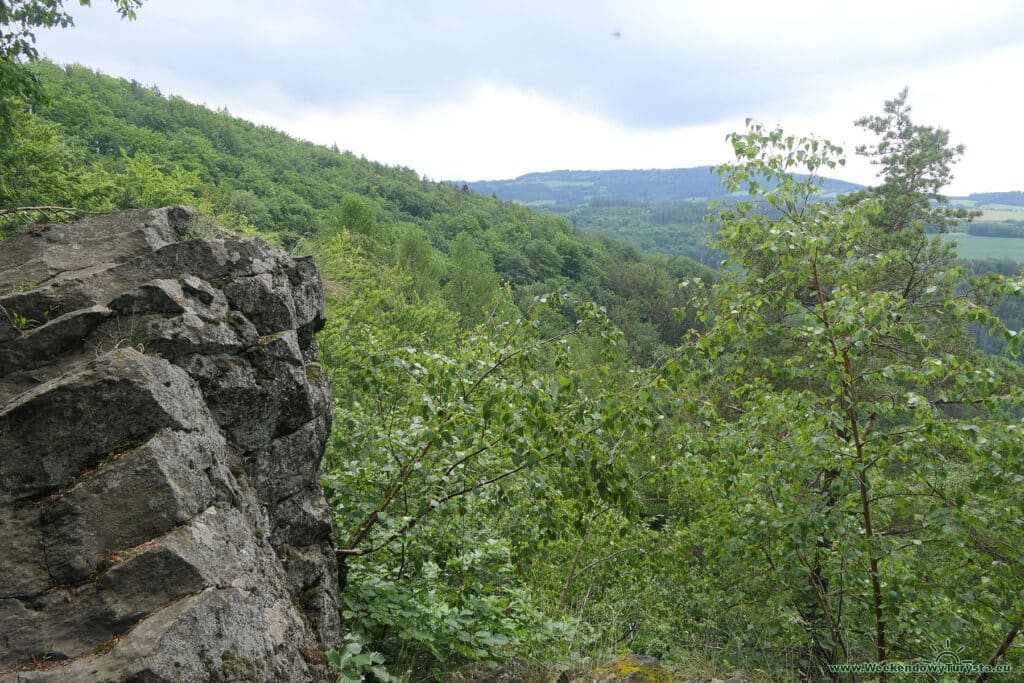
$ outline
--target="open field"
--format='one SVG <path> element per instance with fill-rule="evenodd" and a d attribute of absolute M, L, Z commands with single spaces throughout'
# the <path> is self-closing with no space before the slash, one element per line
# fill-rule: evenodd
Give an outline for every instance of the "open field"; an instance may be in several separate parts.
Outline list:
<path fill-rule="evenodd" d="M 1024 239 L 1018 238 L 989 237 L 968 235 L 964 233 L 949 233 L 941 237 L 956 241 L 959 256 L 964 259 L 983 259 L 987 258 L 1008 259 L 1024 263 Z"/>
<path fill-rule="evenodd" d="M 1019 209 L 1000 209 L 1002 210 L 986 209 L 982 209 L 982 216 L 977 220 L 993 222 L 1015 220 L 1024 220 L 1024 210 Z"/>
<path fill-rule="evenodd" d="M 985 210 L 1019 212 L 1024 211 L 1024 206 L 1009 203 L 989 202 L 983 202 L 962 198 L 949 198 L 949 205 L 956 207 L 972 208 Z"/>

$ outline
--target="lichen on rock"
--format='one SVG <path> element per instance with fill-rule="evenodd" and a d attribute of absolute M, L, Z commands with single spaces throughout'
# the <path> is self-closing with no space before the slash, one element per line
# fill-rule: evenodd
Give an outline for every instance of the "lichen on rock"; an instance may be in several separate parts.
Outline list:
<path fill-rule="evenodd" d="M 196 214 L 185 206 L 109 214 L 66 224 L 41 226 L 0 245 L 0 544 L 0 681 L 243 680 L 321 681 L 330 678 L 321 653 L 338 644 L 337 576 L 330 517 L 319 482 L 319 465 L 332 420 L 328 374 L 321 371 L 314 335 L 326 320 L 323 290 L 311 259 L 296 259 L 256 238 L 188 239 Z"/>
<path fill-rule="evenodd" d="M 635 654 L 626 654 L 603 666 L 597 667 L 578 680 L 583 683 L 675 683 L 672 675 L 662 667 L 660 662 L 656 658 Z"/>

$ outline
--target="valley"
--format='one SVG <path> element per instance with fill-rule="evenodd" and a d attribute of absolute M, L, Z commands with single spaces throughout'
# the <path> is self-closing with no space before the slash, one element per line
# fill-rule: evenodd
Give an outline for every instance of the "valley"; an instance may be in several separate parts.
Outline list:
<path fill-rule="evenodd" d="M 107 226 L 97 235 L 132 235 L 154 268 L 144 273 L 129 253 L 117 265 L 74 262 L 91 298 L 68 286 L 69 313 L 45 303 L 62 271 L 37 278 L 44 256 L 6 280 L 2 357 L 33 365 L 10 380 L 32 400 L 66 380 L 32 375 L 51 338 L 71 345 L 77 316 L 100 316 L 116 352 L 138 366 L 187 366 L 232 439 L 213 480 L 224 503 L 243 509 L 231 480 L 250 482 L 283 528 L 252 527 L 283 594 L 312 624 L 333 608 L 324 642 L 287 654 L 291 672 L 319 666 L 341 682 L 486 680 L 493 666 L 531 672 L 527 680 L 587 675 L 628 652 L 659 659 L 676 680 L 843 680 L 844 665 L 928 661 L 943 641 L 1002 671 L 1024 668 L 1021 632 L 1024 365 L 1019 364 L 1024 316 L 1020 193 L 990 193 L 943 202 L 939 194 L 960 154 L 930 125 L 907 128 L 928 155 L 897 154 L 875 187 L 834 180 L 844 156 L 833 144 L 753 123 L 729 137 L 737 158 L 712 175 L 704 168 L 651 171 L 561 171 L 479 183 L 440 181 L 206 108 L 137 81 L 41 60 L 27 66 L 46 98 L 8 101 L 0 168 L 0 244 L 43 249 L 49 233 L 65 234 L 68 254 L 115 210 L 131 229 Z M 85 671 L 89 657 L 121 652 L 113 625 L 96 651 L 75 662 L 54 661 L 48 633 L 36 634 L 1 677 Z M 905 89 L 864 123 L 883 140 L 910 116 Z M 2 528 L 43 548 L 42 530 L 19 500 L 3 508 Z M 108 555 L 76 570 L 84 582 L 148 548 L 113 541 Z M 223 648 L 201 662 L 213 677 L 255 677 L 247 663 Z M 303 466 L 314 484 L 294 479 L 291 436 L 305 433 Z M 310 537 L 330 550 L 317 566 L 289 539 Z M 128 274 L 123 294 L 107 302 L 106 269 Z M 82 588 L 120 606 L 117 585 Z M 25 437 L 25 447 L 45 464 L 56 453 Z M 212 596 L 233 578 L 188 583 Z M 282 639 L 268 607 L 258 631 Z M 88 427 L 88 400 L 66 411 Z M 22 432 L 4 432 L 7 464 Z M 199 260 L 210 283 L 194 278 L 186 259 Z M 31 490 L 56 505 L 66 491 Z M 146 381 L 145 388 L 162 397 L 172 384 Z M 18 398 L 0 407 L 4 415 L 22 415 Z M 186 446 L 174 467 L 193 472 Z M 43 426 L 61 424 L 58 405 Z M 146 621 L 130 638 L 146 639 Z"/>

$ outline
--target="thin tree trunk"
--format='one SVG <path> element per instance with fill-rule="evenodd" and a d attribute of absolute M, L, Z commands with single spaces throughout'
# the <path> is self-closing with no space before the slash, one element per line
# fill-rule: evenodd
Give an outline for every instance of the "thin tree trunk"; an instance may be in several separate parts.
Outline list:
<path fill-rule="evenodd" d="M 1024 625 L 1024 613 L 1023 611 L 1016 623 L 1007 634 L 999 646 L 989 659 L 987 663 L 990 667 L 995 665 L 1007 652 Z M 981 672 L 976 679 L 976 683 L 982 683 L 989 678 L 989 672 Z"/>

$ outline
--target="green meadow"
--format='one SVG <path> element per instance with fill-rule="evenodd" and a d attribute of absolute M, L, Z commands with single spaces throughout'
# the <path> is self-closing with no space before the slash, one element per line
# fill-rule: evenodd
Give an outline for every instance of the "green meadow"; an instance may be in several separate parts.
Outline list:
<path fill-rule="evenodd" d="M 945 239 L 954 240 L 957 244 L 958 253 L 961 259 L 984 259 L 988 258 L 1001 259 L 1010 259 L 1024 264 L 1024 239 L 1015 238 L 977 236 L 957 232 L 944 235 Z"/>

